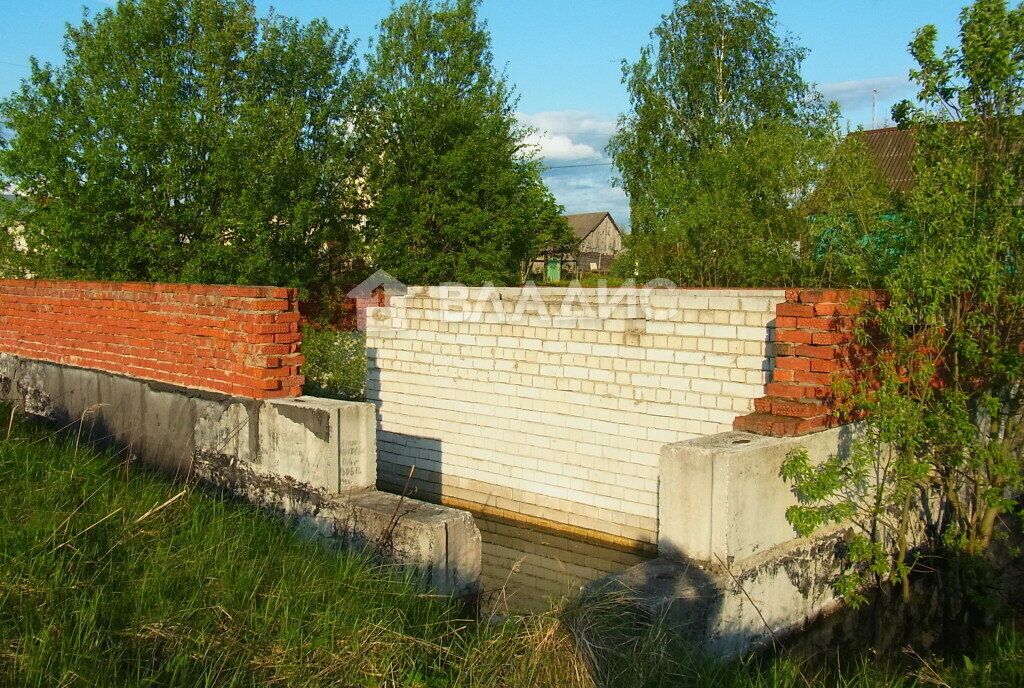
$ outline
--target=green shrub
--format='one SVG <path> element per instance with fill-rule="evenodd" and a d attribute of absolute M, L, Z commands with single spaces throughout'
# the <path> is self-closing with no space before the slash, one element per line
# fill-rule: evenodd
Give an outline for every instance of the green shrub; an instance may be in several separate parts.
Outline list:
<path fill-rule="evenodd" d="M 303 328 L 302 352 L 306 357 L 306 362 L 302 367 L 302 373 L 306 378 L 304 393 L 316 396 L 348 400 L 362 400 L 364 395 L 366 374 L 365 334 L 357 331 L 337 331 L 308 325 Z"/>

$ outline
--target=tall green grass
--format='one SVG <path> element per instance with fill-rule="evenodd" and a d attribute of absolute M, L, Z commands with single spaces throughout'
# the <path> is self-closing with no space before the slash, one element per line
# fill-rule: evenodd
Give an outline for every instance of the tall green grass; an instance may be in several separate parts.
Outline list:
<path fill-rule="evenodd" d="M 147 471 L 113 450 L 99 451 L 78 443 L 74 434 L 60 433 L 13 416 L 9 436 L 5 409 L 0 417 L 0 684 L 12 686 L 284 686 L 523 687 L 577 688 L 596 686 L 796 686 L 825 684 L 786 658 L 719 665 L 696 658 L 656 624 L 639 621 L 614 600 L 571 603 L 548 614 L 493 623 L 470 621 L 459 602 L 422 593 L 400 570 L 380 568 L 356 554 L 334 552 L 299 537 L 284 524 L 254 508 Z M 869 667 L 830 683 L 846 686 L 1008 686 L 1024 684 L 1022 636 L 1006 629 L 972 662 L 919 666 L 940 679 L 884 676 Z"/>
<path fill-rule="evenodd" d="M 121 455 L 76 446 L 75 440 L 16 422 L 12 435 L 0 444 L 0 675 L 19 685 L 140 685 L 244 686 L 285 680 L 286 685 L 377 684 L 377 678 L 396 683 L 433 665 L 437 647 L 461 624 L 454 604 L 421 595 L 397 573 L 377 571 L 355 556 L 337 556 L 302 541 L 281 524 L 255 510 L 162 479 L 124 461 Z"/>
<path fill-rule="evenodd" d="M 376 567 L 358 554 L 334 552 L 301 538 L 284 524 L 254 508 L 150 472 L 113 450 L 98 451 L 78 443 L 74 434 L 60 433 L 17 417 L 6 436 L 6 411 L 0 424 L 0 684 L 24 686 L 334 686 L 410 686 L 585 685 L 587 671 L 561 623 L 546 617 L 490 625 L 468 620 L 462 603 L 424 593 L 401 570 Z"/>

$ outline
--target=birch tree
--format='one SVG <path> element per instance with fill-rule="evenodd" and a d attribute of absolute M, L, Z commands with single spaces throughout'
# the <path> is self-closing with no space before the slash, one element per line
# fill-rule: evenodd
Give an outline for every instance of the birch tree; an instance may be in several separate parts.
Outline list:
<path fill-rule="evenodd" d="M 632 225 L 628 258 L 619 267 L 644 279 L 664 277 L 689 286 L 740 286 L 777 285 L 800 281 L 798 242 L 805 228 L 797 206 L 810 190 L 824 156 L 835 139 L 835 111 L 802 80 L 799 70 L 805 52 L 778 31 L 770 5 L 760 0 L 677 0 L 671 12 L 663 17 L 637 62 L 623 64 L 623 79 L 631 98 L 632 112 L 623 117 L 609 147 L 630 202 Z"/>

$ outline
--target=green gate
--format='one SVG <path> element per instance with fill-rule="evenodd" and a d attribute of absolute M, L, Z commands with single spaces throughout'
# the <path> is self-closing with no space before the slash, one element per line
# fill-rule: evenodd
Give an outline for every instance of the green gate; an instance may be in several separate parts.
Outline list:
<path fill-rule="evenodd" d="M 547 282 L 556 282 L 561 280 L 561 258 L 549 258 L 546 262 L 546 273 L 545 277 Z"/>

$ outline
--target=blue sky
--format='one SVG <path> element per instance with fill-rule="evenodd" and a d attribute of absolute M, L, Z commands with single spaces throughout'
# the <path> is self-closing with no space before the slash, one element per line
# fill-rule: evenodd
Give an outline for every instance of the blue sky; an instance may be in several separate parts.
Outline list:
<path fill-rule="evenodd" d="M 620 190 L 612 187 L 603 148 L 618 116 L 628 108 L 628 97 L 621 83 L 621 59 L 635 59 L 661 15 L 671 9 L 671 0 L 483 0 L 481 11 L 492 32 L 494 56 L 518 91 L 520 119 L 541 130 L 536 140 L 551 170 L 545 175 L 550 187 L 569 213 L 610 210 L 623 225 L 628 224 L 628 204 Z M 804 77 L 838 102 L 850 126 L 871 125 L 871 90 L 878 89 L 878 126 L 885 124 L 891 104 L 914 93 L 905 78 L 913 63 L 905 49 L 915 29 L 929 23 L 938 25 L 941 43 L 955 43 L 961 0 L 778 0 L 775 5 L 780 27 L 810 51 L 803 67 Z M 28 56 L 59 62 L 65 22 L 78 22 L 84 5 L 98 11 L 109 3 L 77 0 L 4 0 L 0 27 L 0 93 L 10 93 L 27 73 Z M 389 0 L 256 0 L 263 13 L 273 4 L 278 12 L 304 20 L 325 16 L 334 26 L 348 26 L 363 49 L 390 6 Z"/>

